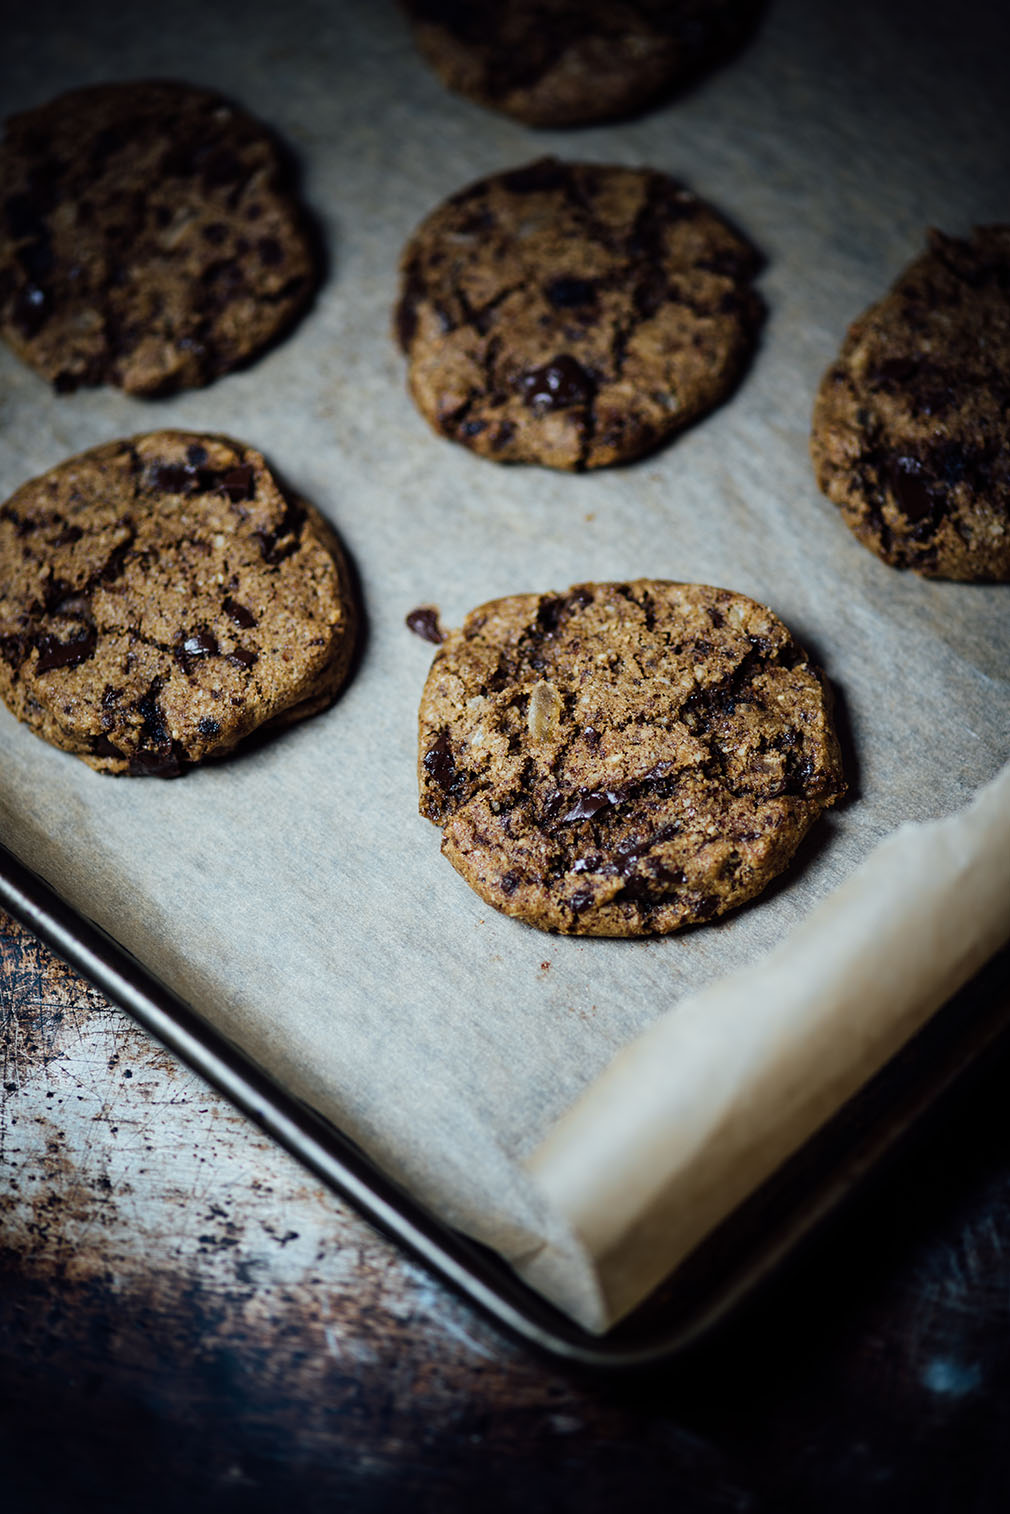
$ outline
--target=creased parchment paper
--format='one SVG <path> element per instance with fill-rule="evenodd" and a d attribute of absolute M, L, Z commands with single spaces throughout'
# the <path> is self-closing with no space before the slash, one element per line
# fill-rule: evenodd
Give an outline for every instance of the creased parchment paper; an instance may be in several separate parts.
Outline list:
<path fill-rule="evenodd" d="M 526 1163 L 619 1051 L 716 980 L 749 969 L 785 940 L 900 825 L 959 812 L 1008 759 L 1008 587 L 930 583 L 889 570 L 858 545 L 814 487 L 807 450 L 812 395 L 847 326 L 921 248 L 929 224 L 953 233 L 1006 216 L 1010 171 L 994 123 L 1005 122 L 1006 13 L 979 0 L 957 7 L 776 0 L 749 48 L 686 96 L 639 120 L 571 133 L 536 133 L 449 95 L 419 59 L 392 4 L 181 0 L 155 17 L 146 7 L 42 0 L 8 19 L 0 70 L 4 111 L 30 107 L 63 89 L 111 78 L 171 76 L 221 88 L 273 124 L 294 150 L 330 262 L 317 302 L 290 337 L 252 366 L 203 390 L 147 403 L 105 390 L 57 396 L 6 351 L 0 352 L 0 492 L 107 439 L 170 426 L 229 433 L 251 443 L 336 526 L 359 575 L 368 630 L 353 680 L 334 708 L 240 757 L 169 782 L 106 779 L 42 743 L 0 709 L 0 835 L 8 845 L 297 1096 L 323 1113 L 444 1218 L 494 1247 L 575 1318 L 599 1331 L 637 1290 L 623 1281 L 622 1210 L 601 1242 L 601 1274 L 564 1203 L 556 1204 Z M 412 607 L 437 603 L 446 626 L 489 597 L 644 575 L 727 586 L 768 604 L 825 667 L 837 693 L 850 799 L 820 821 L 788 871 L 758 902 L 720 922 L 659 941 L 618 942 L 548 937 L 489 911 L 439 855 L 437 831 L 416 814 L 416 709 L 432 650 L 403 627 Z M 713 201 L 759 246 L 768 262 L 759 284 L 770 311 L 759 352 L 735 395 L 671 446 L 635 466 L 579 476 L 492 465 L 432 435 L 411 405 L 389 329 L 399 249 L 433 205 L 474 178 L 547 153 L 662 168 Z M 661 1260 L 636 1264 L 648 1278 L 752 1179 L 749 1168 L 724 1172 L 693 1213 L 673 1217 Z M 787 1099 L 793 1052 L 785 1048 L 782 1075 L 742 1086 L 732 1106 L 758 1122 Z M 713 1070 L 759 1037 L 746 1022 L 705 1032 Z M 836 963 L 842 981 L 859 970 L 849 953 Z"/>
<path fill-rule="evenodd" d="M 693 1247 L 848 1098 L 1010 937 L 1010 769 L 1007 765 L 966 811 L 929 824 L 907 825 L 886 841 L 778 947 L 755 965 L 710 985 L 666 1015 L 627 1048 L 555 1126 L 527 1164 L 553 1205 L 567 1217 L 594 1261 L 607 1318 L 618 1318 L 642 1300 Z"/>

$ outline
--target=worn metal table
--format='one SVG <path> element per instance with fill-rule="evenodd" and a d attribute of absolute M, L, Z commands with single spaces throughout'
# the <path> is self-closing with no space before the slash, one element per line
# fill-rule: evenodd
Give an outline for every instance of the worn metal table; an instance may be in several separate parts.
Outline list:
<path fill-rule="evenodd" d="M 0 916 L 0 1462 L 5 1514 L 87 1510 L 372 1510 L 609 1510 L 618 1498 L 643 1511 L 975 1511 L 1003 1511 L 1010 1501 L 1010 1134 L 1005 1095 L 1008 1055 L 999 1052 L 772 1286 L 700 1348 L 649 1377 L 578 1378 L 513 1343 L 391 1247 L 232 1108 L 6 916 Z"/>

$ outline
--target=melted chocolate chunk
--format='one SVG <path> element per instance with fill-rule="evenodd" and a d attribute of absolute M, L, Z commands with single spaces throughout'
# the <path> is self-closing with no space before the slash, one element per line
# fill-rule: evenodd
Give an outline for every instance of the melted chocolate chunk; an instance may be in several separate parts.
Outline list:
<path fill-rule="evenodd" d="M 182 764 L 174 749 L 170 748 L 166 752 L 143 749 L 132 755 L 129 760 L 128 770 L 131 776 L 151 776 L 165 778 L 172 778 L 180 776 L 182 772 Z"/>
<path fill-rule="evenodd" d="M 223 608 L 235 625 L 245 629 L 253 627 L 257 624 L 256 617 L 248 608 L 228 596 L 223 602 Z"/>
<path fill-rule="evenodd" d="M 560 791 L 554 790 L 548 795 L 541 808 L 539 822 L 541 828 L 546 829 L 553 825 L 557 820 L 566 802 L 566 798 Z"/>
<path fill-rule="evenodd" d="M 231 468 L 221 475 L 219 486 L 233 503 L 252 498 L 254 491 L 254 471 L 252 465 L 245 463 Z"/>
<path fill-rule="evenodd" d="M 617 873 L 625 879 L 630 879 L 635 873 L 636 865 L 650 855 L 654 848 L 677 835 L 681 829 L 678 824 L 672 822 L 644 840 L 626 840 L 617 844 L 615 851 L 617 859 L 615 866 Z M 668 882 L 675 876 L 653 859 L 653 876 Z M 683 881 L 683 874 L 679 873 L 677 881 Z"/>
<path fill-rule="evenodd" d="M 557 308 L 565 309 L 583 307 L 596 302 L 596 287 L 592 281 L 576 277 L 560 276 L 553 279 L 545 286 L 544 293 L 550 304 Z"/>
<path fill-rule="evenodd" d="M 136 701 L 135 707 L 143 719 L 142 735 L 146 749 L 157 748 L 161 753 L 171 748 L 172 740 L 157 698 L 163 683 L 160 679 L 155 679 L 145 695 Z M 148 749 L 147 755 L 152 755 Z"/>
<path fill-rule="evenodd" d="M 41 635 L 35 640 L 38 649 L 37 674 L 60 668 L 76 666 L 91 657 L 95 649 L 97 638 L 93 627 L 85 627 L 67 642 L 62 642 L 54 635 Z"/>
<path fill-rule="evenodd" d="M 554 636 L 563 619 L 574 610 L 592 603 L 593 597 L 591 590 L 581 587 L 571 594 L 564 596 L 551 596 L 544 599 L 539 608 L 537 616 L 537 626 L 544 636 Z M 532 658 L 533 666 L 543 666 L 537 659 Z"/>
<path fill-rule="evenodd" d="M 465 786 L 465 775 L 457 768 L 447 730 L 443 730 L 437 739 L 434 746 L 424 755 L 423 766 L 434 782 L 448 795 L 459 794 Z"/>
<path fill-rule="evenodd" d="M 903 515 L 911 522 L 919 522 L 931 516 L 934 508 L 934 498 L 922 465 L 917 459 L 902 454 L 891 459 L 888 469 L 888 480 L 897 505 Z"/>
<path fill-rule="evenodd" d="M 45 597 L 45 608 L 47 613 L 59 617 L 81 619 L 89 621 L 91 617 L 90 602 L 86 592 L 75 592 L 63 580 L 55 579 L 51 583 Z"/>
<path fill-rule="evenodd" d="M 189 657 L 200 658 L 217 654 L 219 650 L 217 639 L 212 632 L 205 630 L 200 630 L 187 637 L 183 643 L 182 651 Z"/>
<path fill-rule="evenodd" d="M 500 181 L 506 189 L 515 194 L 522 194 L 553 190 L 564 186 L 572 177 L 570 169 L 562 162 L 553 158 L 544 158 L 525 167 L 503 174 Z"/>
<path fill-rule="evenodd" d="M 651 872 L 639 873 L 631 872 L 623 874 L 624 880 L 620 895 L 621 899 L 643 904 L 656 904 L 668 899 L 671 893 L 685 881 L 685 875 L 681 869 L 669 870 L 657 863 L 653 863 Z"/>
<path fill-rule="evenodd" d="M 254 533 L 260 541 L 264 561 L 272 565 L 278 564 L 296 551 L 299 545 L 301 529 L 305 520 L 305 510 L 296 500 L 286 500 L 285 512 L 277 526 L 273 531 L 257 529 Z"/>
<path fill-rule="evenodd" d="M 124 754 L 105 734 L 93 738 L 91 742 L 91 751 L 93 755 L 108 757 L 115 759 L 122 758 Z"/>
<path fill-rule="evenodd" d="M 412 632 L 430 643 L 438 645 L 444 642 L 446 637 L 440 625 L 437 607 L 421 606 L 409 612 L 405 618 L 406 625 Z"/>
<path fill-rule="evenodd" d="M 576 359 L 568 354 L 560 354 L 548 363 L 521 376 L 518 386 L 527 406 L 540 414 L 590 403 L 596 389 L 595 381 Z"/>
<path fill-rule="evenodd" d="M 227 660 L 233 664 L 244 669 L 252 669 L 258 658 L 258 653 L 239 646 L 227 654 Z"/>
<path fill-rule="evenodd" d="M 784 792 L 789 795 L 805 798 L 814 797 L 823 790 L 823 785 L 811 786 L 815 773 L 815 766 L 812 756 L 791 750 L 786 756 Z"/>
<path fill-rule="evenodd" d="M 552 596 L 543 600 L 538 609 L 537 616 L 537 625 L 543 634 L 552 635 L 556 630 L 561 620 L 565 606 L 565 599 L 561 596 Z"/>
<path fill-rule="evenodd" d="M 197 728 L 199 733 L 204 736 L 211 737 L 218 735 L 221 729 L 220 723 L 214 717 L 204 716 L 199 719 Z"/>
<path fill-rule="evenodd" d="M 620 803 L 624 795 L 616 790 L 594 792 L 580 791 L 574 804 L 560 819 L 560 824 L 566 824 L 592 818 L 607 806 Z"/>
<path fill-rule="evenodd" d="M 184 673 L 190 673 L 192 661 L 219 654 L 219 646 L 216 638 L 210 630 L 202 629 L 187 635 L 177 647 L 175 653 L 176 661 Z"/>
<path fill-rule="evenodd" d="M 148 472 L 148 483 L 156 492 L 174 494 L 193 493 L 199 488 L 199 469 L 183 464 L 159 463 L 152 464 Z"/>

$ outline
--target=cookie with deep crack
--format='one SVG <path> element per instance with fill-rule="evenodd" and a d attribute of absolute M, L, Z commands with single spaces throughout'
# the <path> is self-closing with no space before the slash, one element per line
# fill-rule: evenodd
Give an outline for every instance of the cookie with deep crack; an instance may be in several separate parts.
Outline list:
<path fill-rule="evenodd" d="M 304 215 L 295 201 L 283 152 L 265 127 L 216 93 L 166 80 L 103 85 L 75 91 L 9 119 L 0 149 L 0 178 L 5 188 L 0 223 L 0 329 L 17 354 L 60 390 L 105 383 L 145 396 L 205 384 L 249 360 L 288 328 L 306 305 L 318 280 L 317 260 Z"/>
<path fill-rule="evenodd" d="M 194 763 L 226 753 L 255 730 L 308 717 L 331 703 L 347 674 L 357 618 L 341 551 L 333 531 L 316 510 L 282 487 L 256 449 L 220 436 L 165 431 L 98 446 L 25 483 L 0 509 L 0 693 L 15 715 L 44 739 L 106 773 L 175 776 Z"/>
<path fill-rule="evenodd" d="M 764 307 L 751 284 L 760 262 L 756 250 L 713 209 L 677 181 L 651 169 L 568 163 L 549 158 L 474 183 L 438 207 L 420 226 L 403 253 L 395 330 L 408 360 L 409 388 L 418 407 L 435 430 L 493 460 L 543 463 L 561 469 L 591 468 L 630 460 L 650 450 L 717 405 L 735 385 L 754 347 Z"/>
<path fill-rule="evenodd" d="M 1004 582 L 1010 575 L 1010 224 L 977 228 L 970 237 L 958 238 L 932 231 L 927 251 L 908 267 L 885 296 L 851 324 L 837 360 L 823 376 L 814 411 L 811 450 L 819 486 L 838 507 L 856 537 L 889 564 L 936 578 Z"/>
<path fill-rule="evenodd" d="M 443 829 L 443 853 L 482 898 L 501 911 L 544 929 L 571 934 L 630 936 L 665 932 L 713 918 L 754 897 L 785 867 L 814 820 L 845 791 L 827 683 L 771 611 L 742 595 L 706 586 L 642 580 L 578 585 L 561 594 L 524 594 L 496 600 L 473 610 L 436 652 L 419 707 L 420 812 Z"/>
<path fill-rule="evenodd" d="M 447 87 L 483 105 L 536 127 L 567 127 L 638 113 L 733 52 L 751 29 L 761 7 L 760 0 L 503 0 L 402 0 L 420 50 Z"/>

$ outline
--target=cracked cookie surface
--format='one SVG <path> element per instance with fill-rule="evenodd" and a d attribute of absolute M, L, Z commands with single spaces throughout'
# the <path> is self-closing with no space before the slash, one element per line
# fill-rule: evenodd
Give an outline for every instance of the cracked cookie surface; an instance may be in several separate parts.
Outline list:
<path fill-rule="evenodd" d="M 215 93 L 167 81 L 109 84 L 76 91 L 9 119 L 0 149 L 0 329 L 17 354 L 63 392 L 83 385 L 110 384 L 141 395 L 202 385 L 244 363 L 286 329 L 308 301 L 319 275 L 302 213 L 287 186 L 283 156 L 266 128 Z"/>
<path fill-rule="evenodd" d="M 477 182 L 453 196 L 425 219 L 403 253 L 395 330 L 408 360 L 409 391 L 434 430 L 489 458 L 580 470 L 630 460 L 657 446 L 719 403 L 735 385 L 755 345 L 764 307 L 750 283 L 760 264 L 757 252 L 720 215 L 683 186 L 659 171 L 543 160 Z"/>
<path fill-rule="evenodd" d="M 965 240 L 931 232 L 928 250 L 908 267 L 885 297 L 851 324 L 837 360 L 824 375 L 814 409 L 811 449 L 818 485 L 835 504 L 858 539 L 889 564 L 941 579 L 1007 581 L 1010 572 L 1010 225 L 981 227 Z"/>
<path fill-rule="evenodd" d="M 639 112 L 732 51 L 748 32 L 760 7 L 758 0 L 505 0 L 403 0 L 420 50 L 447 87 L 527 124 L 542 127 L 573 126 Z"/>
<path fill-rule="evenodd" d="M 282 489 L 257 450 L 223 437 L 162 431 L 97 447 L 24 484 L 0 509 L 0 693 L 15 715 L 43 738 L 108 774 L 175 776 L 186 766 L 228 751 L 259 727 L 292 722 L 328 706 L 345 678 L 353 643 L 355 616 L 340 547 L 319 512 Z"/>
<path fill-rule="evenodd" d="M 827 684 L 781 622 L 764 606 L 727 590 L 659 581 L 575 585 L 564 594 L 516 595 L 475 608 L 436 652 L 422 697 L 419 724 L 420 810 L 443 830 L 442 850 L 468 883 L 492 906 L 542 929 L 571 934 L 630 936 L 666 932 L 715 917 L 755 896 L 785 867 L 816 817 L 845 791 Z"/>

